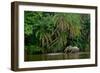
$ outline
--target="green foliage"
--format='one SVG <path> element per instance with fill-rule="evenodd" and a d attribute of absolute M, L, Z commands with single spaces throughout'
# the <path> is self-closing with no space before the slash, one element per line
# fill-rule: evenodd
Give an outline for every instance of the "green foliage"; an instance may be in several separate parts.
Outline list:
<path fill-rule="evenodd" d="M 68 13 L 63 13 L 47 12 L 39 12 L 25 11 L 24 14 L 24 24 L 25 22 L 24 26 L 25 42 L 25 47 L 27 47 L 27 51 L 29 51 L 31 55 L 32 54 L 40 53 L 57 52 L 63 52 L 63 51 L 68 45 L 77 46 L 82 50 L 80 51 L 89 51 L 90 46 L 89 42 L 90 44 L 90 15 L 88 14 L 84 14 Z"/>
<path fill-rule="evenodd" d="M 32 54 L 37 54 L 38 53 L 39 54 L 40 53 L 41 55 L 42 51 L 41 47 L 40 47 L 33 45 L 28 45 L 30 46 L 25 46 L 25 50 L 28 52 L 26 53 L 31 55 Z"/>

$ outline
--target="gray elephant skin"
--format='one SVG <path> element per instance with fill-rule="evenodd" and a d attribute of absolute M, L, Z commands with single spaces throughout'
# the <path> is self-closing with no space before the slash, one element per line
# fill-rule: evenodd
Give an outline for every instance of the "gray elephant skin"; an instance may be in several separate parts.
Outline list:
<path fill-rule="evenodd" d="M 79 48 L 76 46 L 71 47 L 73 46 L 71 46 L 69 46 L 65 48 L 64 53 L 68 54 L 73 53 L 78 53 L 79 52 Z"/>

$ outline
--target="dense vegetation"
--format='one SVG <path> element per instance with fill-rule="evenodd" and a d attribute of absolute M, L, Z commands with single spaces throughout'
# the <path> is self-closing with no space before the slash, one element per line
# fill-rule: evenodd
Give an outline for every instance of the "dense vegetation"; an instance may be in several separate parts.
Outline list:
<path fill-rule="evenodd" d="M 90 16 L 89 14 L 85 14 L 69 13 L 65 13 L 49 12 L 39 12 L 25 11 L 24 14 L 24 32 L 25 38 L 24 36 L 25 42 L 25 50 L 27 54 L 43 54 L 50 53 L 63 52 L 66 47 L 70 45 L 79 47 L 81 52 L 86 52 L 90 50 Z"/>

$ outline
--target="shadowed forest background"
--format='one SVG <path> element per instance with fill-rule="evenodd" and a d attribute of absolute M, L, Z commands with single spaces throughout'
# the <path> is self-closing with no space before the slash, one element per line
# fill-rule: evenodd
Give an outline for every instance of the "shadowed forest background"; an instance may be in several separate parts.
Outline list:
<path fill-rule="evenodd" d="M 90 53 L 90 15 L 88 14 L 69 13 L 65 13 L 51 12 L 44 12 L 28 11 L 24 11 L 24 41 L 25 54 L 25 58 L 24 56 L 25 61 L 34 61 L 47 60 L 51 60 L 51 59 L 44 59 L 44 57 L 46 58 L 46 54 L 53 53 L 64 53 L 64 49 L 68 46 L 77 46 L 80 50 L 79 52 L 85 53 L 88 52 L 88 55 L 82 55 L 82 58 L 89 58 L 90 56 L 89 51 Z M 61 55 L 54 55 L 52 59 L 52 60 L 60 59 L 66 59 L 61 57 L 63 56 Z M 48 56 L 51 57 L 53 56 Z M 80 56 L 79 58 L 81 58 Z M 58 57 L 60 58 L 57 58 Z"/>

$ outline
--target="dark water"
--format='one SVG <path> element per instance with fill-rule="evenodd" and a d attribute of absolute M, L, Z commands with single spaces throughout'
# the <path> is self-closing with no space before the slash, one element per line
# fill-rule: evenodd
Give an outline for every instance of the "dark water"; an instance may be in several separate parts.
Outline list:
<path fill-rule="evenodd" d="M 53 60 L 66 60 L 69 59 L 67 60 L 74 59 L 86 59 L 90 58 L 90 54 L 88 53 L 83 53 L 71 54 L 57 53 L 49 53 L 51 54 L 47 54 L 35 55 L 29 55 L 25 56 L 25 61 L 40 61 Z"/>

